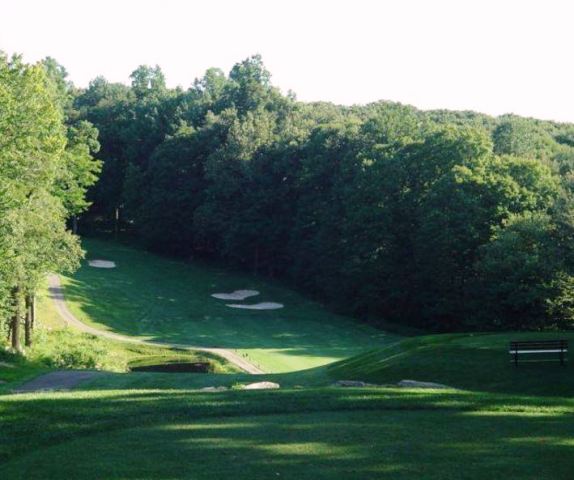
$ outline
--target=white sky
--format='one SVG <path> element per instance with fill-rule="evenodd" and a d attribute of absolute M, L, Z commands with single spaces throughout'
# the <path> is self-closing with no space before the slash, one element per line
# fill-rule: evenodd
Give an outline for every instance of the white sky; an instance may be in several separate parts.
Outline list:
<path fill-rule="evenodd" d="M 91 79 L 100 74 L 112 81 L 128 82 L 129 73 L 141 64 L 161 65 L 170 86 L 180 85 L 187 87 L 210 66 L 220 67 L 227 73 L 234 63 L 256 53 L 261 53 L 274 83 L 284 91 L 292 89 L 302 101 L 323 100 L 344 104 L 363 103 L 383 99 L 412 104 L 420 108 L 470 109 L 497 115 L 508 112 L 547 119 L 574 122 L 574 0 L 370 0 L 206 0 L 91 0 L 0 0 L 0 49 L 8 53 L 23 53 L 26 61 L 32 62 L 49 55 L 64 65 L 77 85 L 86 86 Z"/>

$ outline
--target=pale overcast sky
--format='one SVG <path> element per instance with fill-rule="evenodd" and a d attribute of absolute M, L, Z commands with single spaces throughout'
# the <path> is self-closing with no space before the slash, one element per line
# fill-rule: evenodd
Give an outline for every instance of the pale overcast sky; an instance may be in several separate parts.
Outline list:
<path fill-rule="evenodd" d="M 128 82 L 129 73 L 141 64 L 161 65 L 170 86 L 188 86 L 209 67 L 219 67 L 227 72 L 234 63 L 259 52 L 272 75 L 272 81 L 285 92 L 291 88 L 302 101 L 324 100 L 342 104 L 365 103 L 381 99 L 394 100 L 424 108 L 470 109 L 497 115 L 509 112 L 553 120 L 574 121 L 574 0 L 451 0 L 352 0 L 348 1 L 298 0 L 160 0 L 49 0 L 0 0 L 0 49 L 8 53 L 22 53 L 26 61 L 32 62 L 50 55 L 64 65 L 76 85 L 83 86 L 99 74 L 113 81 Z"/>

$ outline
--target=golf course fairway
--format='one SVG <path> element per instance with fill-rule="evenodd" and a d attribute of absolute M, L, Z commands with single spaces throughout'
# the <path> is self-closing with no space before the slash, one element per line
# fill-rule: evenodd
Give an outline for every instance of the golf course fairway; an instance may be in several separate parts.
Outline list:
<path fill-rule="evenodd" d="M 112 242 L 90 239 L 83 242 L 88 255 L 79 271 L 71 277 L 62 277 L 66 302 L 71 312 L 83 322 L 96 328 L 149 341 L 182 344 L 201 347 L 217 347 L 234 350 L 266 372 L 287 372 L 320 366 L 376 348 L 383 347 L 395 341 L 398 337 L 345 317 L 333 314 L 322 306 L 278 284 L 262 278 L 222 269 L 199 262 L 184 262 L 161 257 L 136 248 Z M 256 290 L 260 294 L 240 302 L 223 300 L 212 297 L 213 293 L 230 292 L 242 289 Z M 255 304 L 262 302 L 282 303 L 284 308 L 273 310 L 254 310 L 229 308 L 228 304 Z M 115 268 L 95 268 L 88 263 L 95 259 L 115 262 Z"/>

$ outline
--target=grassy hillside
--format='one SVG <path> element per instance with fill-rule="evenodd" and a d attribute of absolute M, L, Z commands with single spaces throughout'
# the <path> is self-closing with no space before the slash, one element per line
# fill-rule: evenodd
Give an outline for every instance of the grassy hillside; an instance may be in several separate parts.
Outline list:
<path fill-rule="evenodd" d="M 75 391 L 18 395 L 8 395 L 8 386 L 47 369 L 22 358 L 16 360 L 0 393 L 0 479 L 150 479 L 187 478 L 196 480 L 233 477 L 239 480 L 279 478 L 324 479 L 484 479 L 492 476 L 525 480 L 569 480 L 574 470 L 574 377 L 570 364 L 546 363 L 511 365 L 507 349 L 510 339 L 565 338 L 574 343 L 574 333 L 495 333 L 422 336 L 402 339 L 383 336 L 383 346 L 361 326 L 335 315 L 279 286 L 202 266 L 181 264 L 110 243 L 89 242 L 90 255 L 118 261 L 117 270 L 82 269 L 76 277 L 67 280 L 67 291 L 76 314 L 88 321 L 122 333 L 157 339 L 205 338 L 240 345 L 258 342 L 267 365 L 316 365 L 305 370 L 252 376 L 242 373 L 215 374 L 107 373 L 80 385 Z M 215 287 L 219 291 L 247 288 L 261 290 L 263 298 L 291 305 L 292 310 L 225 315 L 228 311 L 208 295 Z M 110 355 L 174 355 L 168 348 L 133 346 L 102 339 Z M 439 390 L 398 389 L 393 384 L 406 378 L 447 384 L 457 389 Z M 256 380 L 271 380 L 282 384 L 278 391 L 247 391 L 234 388 Z M 62 324 L 44 297 L 38 306 L 47 326 L 58 332 Z M 342 378 L 387 385 L 379 388 L 340 388 L 331 385 Z M 292 353 L 297 338 L 303 359 L 262 346 L 281 345 L 283 338 Z M 62 344 L 52 332 L 45 348 L 54 354 Z M 222 385 L 233 388 L 217 393 L 201 392 L 200 387 Z M 355 351 L 361 353 L 327 365 L 324 360 Z M 222 316 L 212 325 L 201 318 Z M 334 322 L 332 330 L 314 321 Z M 84 335 L 68 331 L 75 341 Z M 350 329 L 349 339 L 342 338 L 346 328 Z"/>
<path fill-rule="evenodd" d="M 569 339 L 570 345 L 574 344 L 574 332 L 522 332 L 516 333 L 441 335 L 425 336 L 407 339 L 383 349 L 375 350 L 332 365 L 327 370 L 329 375 L 333 378 L 357 379 L 374 383 L 393 383 L 405 379 L 438 382 L 458 388 L 482 392 L 515 393 L 520 394 L 574 396 L 574 376 L 571 365 L 562 366 L 556 362 L 520 363 L 518 367 L 511 365 L 507 347 L 511 340 L 543 339 Z"/>
<path fill-rule="evenodd" d="M 570 478 L 574 461 L 571 454 L 574 404 L 571 398 L 543 398 L 448 391 L 409 391 L 393 389 L 322 389 L 264 391 L 233 391 L 211 394 L 180 390 L 118 390 L 0 397 L 0 412 L 3 427 L 0 433 L 0 477 L 8 479 L 104 478 L 108 479 L 225 478 L 249 479 L 284 478 L 406 479 L 415 477 L 429 479 L 483 479 L 493 473 L 508 478 L 560 480 Z"/>
<path fill-rule="evenodd" d="M 269 372 L 282 372 L 314 367 L 353 356 L 366 350 L 394 342 L 397 337 L 344 317 L 333 314 L 321 306 L 280 285 L 256 277 L 232 272 L 195 262 L 189 263 L 162 258 L 146 252 L 115 243 L 93 240 L 84 242 L 89 257 L 116 261 L 117 268 L 108 270 L 89 267 L 86 262 L 73 277 L 64 279 L 65 293 L 69 307 L 76 316 L 89 324 L 105 329 L 145 339 L 210 347 L 215 346 L 237 350 Z M 282 310 L 260 311 L 232 309 L 225 303 L 239 303 L 220 300 L 211 297 L 212 293 L 233 291 L 239 289 L 252 289 L 260 291 L 260 295 L 247 299 L 245 303 L 278 302 L 286 305 Z"/>
<path fill-rule="evenodd" d="M 3 348 L 2 340 L 0 340 L 0 394 L 7 393 L 22 383 L 50 370 L 66 368 L 81 369 L 85 368 L 119 372 L 127 371 L 130 365 L 145 363 L 164 363 L 168 361 L 193 362 L 210 362 L 212 372 L 227 373 L 237 372 L 236 368 L 221 358 L 205 352 L 172 349 L 160 346 L 141 345 L 110 340 L 79 332 L 67 327 L 57 311 L 45 285 L 37 296 L 37 323 L 34 333 L 34 343 L 31 348 L 27 348 L 24 356 L 11 354 Z"/>
<path fill-rule="evenodd" d="M 337 380 L 358 380 L 381 385 L 392 385 L 404 379 L 437 382 L 459 389 L 481 393 L 489 393 L 543 396 L 574 396 L 574 377 L 570 364 L 562 367 L 557 363 L 525 363 L 516 367 L 511 364 L 507 348 L 510 339 L 543 338 L 567 338 L 574 344 L 574 333 L 556 333 L 508 333 L 486 334 L 434 335 L 406 339 L 384 348 L 373 350 L 345 360 L 328 365 L 297 372 L 260 375 L 256 379 L 275 381 L 286 387 L 311 387 L 328 386 Z M 97 390 L 170 388 L 175 389 L 193 389 L 209 386 L 232 386 L 253 381 L 253 377 L 246 374 L 218 375 L 154 374 L 146 373 L 110 373 L 84 385 L 86 389 Z"/>
<path fill-rule="evenodd" d="M 510 339 L 524 337 L 564 337 L 574 341 L 574 334 L 509 334 L 441 335 L 413 338 L 336 363 L 298 372 L 267 374 L 256 378 L 278 381 L 283 387 L 276 391 L 227 391 L 209 394 L 196 389 L 210 385 L 234 385 L 251 382 L 255 378 L 246 374 L 203 374 L 110 373 L 84 384 L 74 392 L 0 396 L 0 478 L 14 479 L 103 478 L 109 479 L 224 478 L 231 476 L 238 479 L 296 478 L 309 479 L 483 479 L 495 473 L 506 478 L 562 480 L 570 479 L 574 465 L 572 433 L 574 429 L 574 378 L 569 365 L 547 364 L 512 366 L 505 347 Z M 329 388 L 335 379 L 354 379 L 389 384 L 404 378 L 441 382 L 463 390 L 415 390 L 392 388 Z"/>

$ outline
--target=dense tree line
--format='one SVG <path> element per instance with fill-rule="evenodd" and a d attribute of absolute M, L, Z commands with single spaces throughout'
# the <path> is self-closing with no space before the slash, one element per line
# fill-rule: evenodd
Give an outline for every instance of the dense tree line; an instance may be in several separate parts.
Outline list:
<path fill-rule="evenodd" d="M 89 122 L 73 114 L 73 87 L 66 79 L 66 71 L 50 57 L 35 66 L 26 64 L 18 57 L 9 58 L 0 52 L 0 327 L 4 328 L 14 350 L 21 351 L 23 340 L 28 347 L 32 342 L 36 292 L 48 273 L 73 269 L 78 266 L 82 253 L 78 239 L 68 227 L 75 217 L 89 206 L 85 197 L 87 189 L 95 183 L 100 165 L 91 155 L 98 149 L 97 131 Z"/>
<path fill-rule="evenodd" d="M 167 89 L 161 68 L 142 66 L 134 70 L 130 87 L 97 78 L 84 90 L 73 92 L 68 117 L 99 130 L 100 151 L 95 155 L 104 163 L 100 181 L 88 192 L 92 206 L 81 222 L 85 230 L 103 225 L 132 230 L 150 249 L 187 258 L 205 256 L 288 281 L 334 305 L 372 321 L 384 320 L 439 330 L 510 328 L 565 328 L 574 322 L 573 240 L 574 126 L 507 115 L 496 118 L 472 112 L 424 111 L 388 101 L 353 107 L 298 102 L 293 94 L 284 95 L 274 87 L 259 55 L 236 64 L 228 74 L 211 68 L 188 89 Z M 85 157 L 95 136 L 78 136 Z M 68 212 L 75 215 L 87 205 L 78 200 Z"/>
<path fill-rule="evenodd" d="M 574 316 L 573 202 L 574 126 L 507 115 L 496 118 L 472 112 L 424 111 L 391 102 L 379 102 L 364 106 L 342 107 L 324 103 L 302 103 L 274 88 L 260 57 L 254 56 L 234 66 L 229 75 L 211 68 L 187 90 L 167 88 L 160 68 L 140 67 L 133 73 L 131 87 L 96 79 L 76 99 L 74 107 L 100 130 L 102 179 L 92 192 L 91 221 L 120 217 L 123 227 L 132 229 L 153 250 L 183 256 L 210 256 L 271 276 L 278 276 L 354 314 L 440 330 L 471 328 L 540 328 L 572 326 Z"/>

